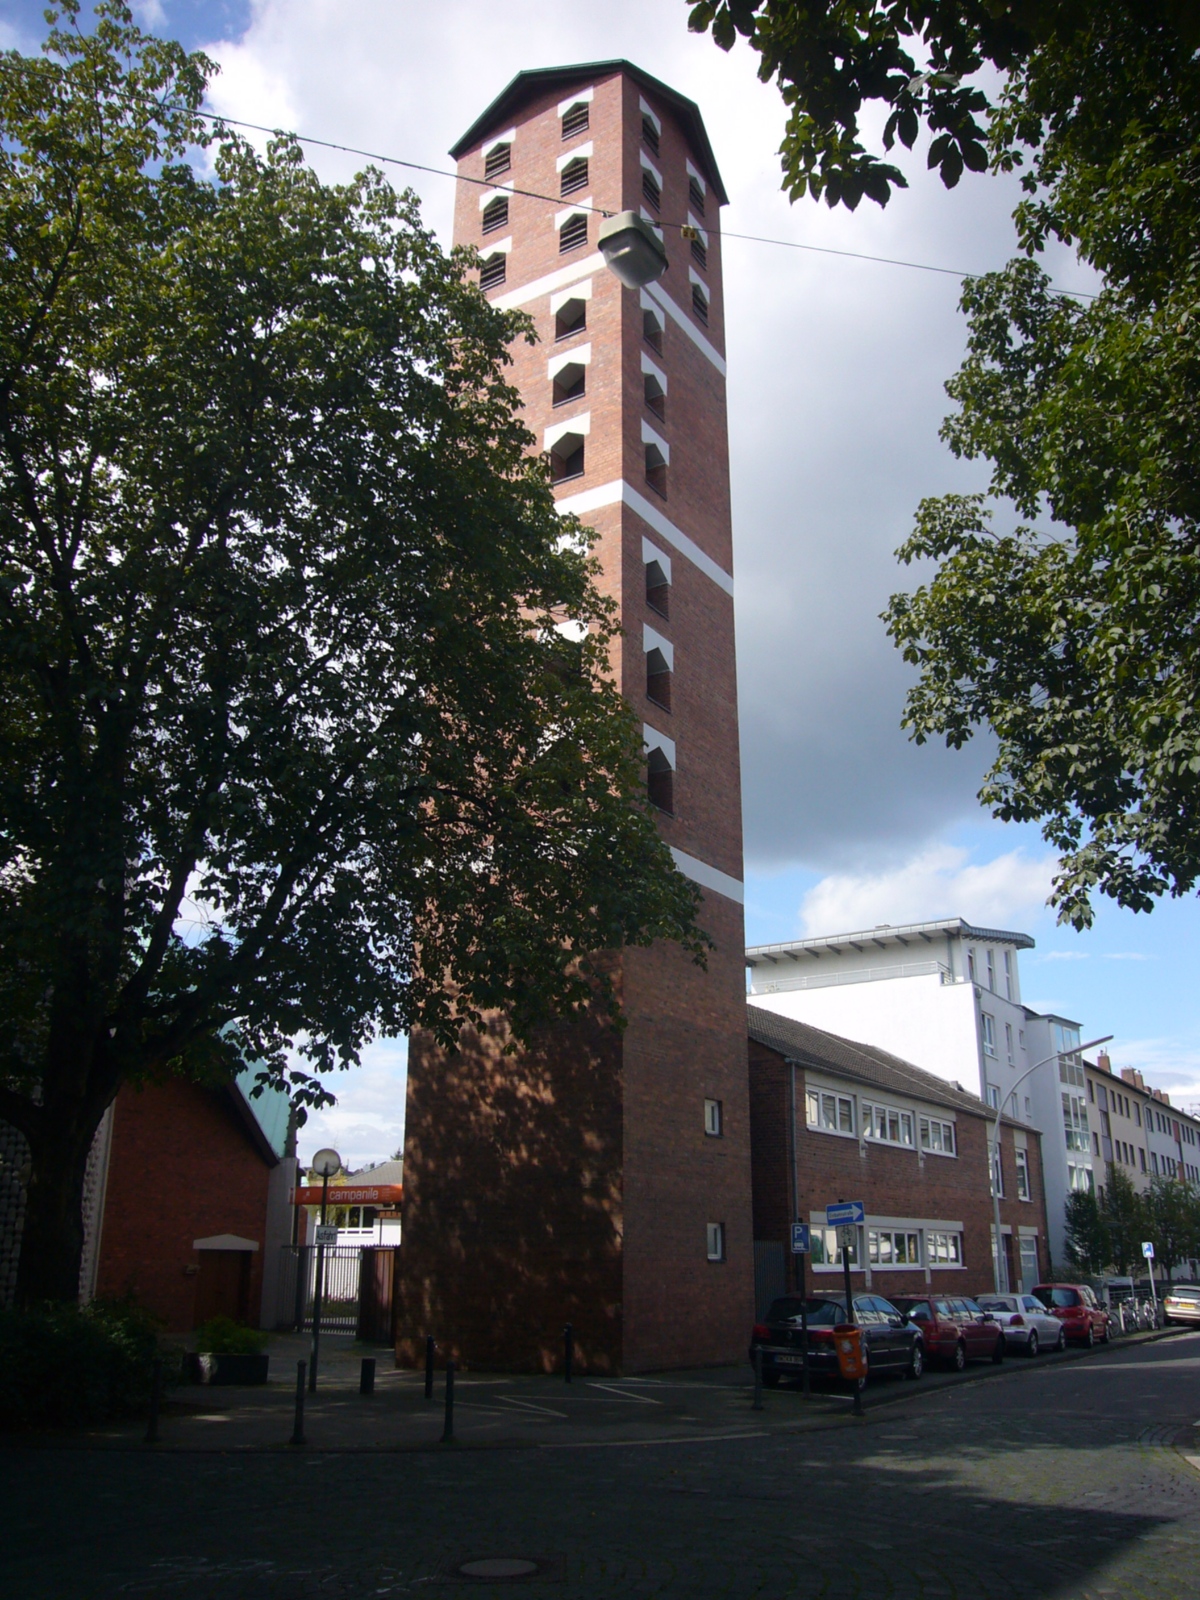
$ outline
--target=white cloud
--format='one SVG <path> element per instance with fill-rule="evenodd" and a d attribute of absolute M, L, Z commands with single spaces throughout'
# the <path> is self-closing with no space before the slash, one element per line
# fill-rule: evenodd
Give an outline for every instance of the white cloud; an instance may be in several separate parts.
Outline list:
<path fill-rule="evenodd" d="M 1079 951 L 1049 951 L 1040 955 L 1027 957 L 1027 960 L 1055 962 L 1066 961 L 1084 961 L 1090 958 L 1089 952 Z"/>
<path fill-rule="evenodd" d="M 326 1085 L 337 1097 L 337 1105 L 322 1111 L 311 1111 L 298 1139 L 298 1152 L 303 1160 L 323 1145 L 330 1145 L 337 1149 L 347 1167 L 353 1169 L 388 1157 L 403 1144 L 406 1084 L 407 1040 L 377 1040 L 363 1052 L 361 1067 L 325 1078 Z"/>
<path fill-rule="evenodd" d="M 984 863 L 973 863 L 966 848 L 941 844 L 925 850 L 899 867 L 873 873 L 836 873 L 821 879 L 805 896 L 801 906 L 802 923 L 808 936 L 952 916 L 960 916 L 980 924 L 1018 929 L 1043 912 L 1056 862 L 1051 854 L 1034 859 L 1018 848 Z"/>

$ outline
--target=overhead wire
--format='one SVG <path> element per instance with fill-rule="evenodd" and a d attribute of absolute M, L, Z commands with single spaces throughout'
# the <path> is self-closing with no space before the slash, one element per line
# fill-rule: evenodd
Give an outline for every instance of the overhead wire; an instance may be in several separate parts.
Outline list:
<path fill-rule="evenodd" d="M 410 170 L 447 178 L 479 187 L 545 202 L 561 207 L 565 198 L 482 179 L 337 142 L 199 110 L 196 114 L 209 121 L 274 136 L 287 136 L 299 142 Z M 982 276 L 981 273 L 789 240 L 740 233 L 719 229 L 720 240 L 738 240 L 916 270 L 963 279 Z M 612 212 L 586 202 L 570 202 L 571 210 L 591 212 L 604 218 L 612 217 Z M 1096 294 L 1086 291 L 1057 288 L 1056 292 L 1078 298 L 1095 299 Z M 680 222 L 658 222 L 655 226 L 674 232 L 694 225 Z"/>

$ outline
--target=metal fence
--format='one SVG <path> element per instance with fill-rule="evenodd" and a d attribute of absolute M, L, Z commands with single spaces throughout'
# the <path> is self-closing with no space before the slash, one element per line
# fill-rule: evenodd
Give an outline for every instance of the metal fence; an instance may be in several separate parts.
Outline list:
<path fill-rule="evenodd" d="M 349 1333 L 369 1342 L 390 1342 L 393 1336 L 394 1278 L 396 1247 L 358 1246 L 325 1247 L 321 1321 L 323 1330 Z M 318 1259 L 318 1249 L 313 1245 L 282 1246 L 275 1324 L 280 1331 L 311 1331 Z"/>

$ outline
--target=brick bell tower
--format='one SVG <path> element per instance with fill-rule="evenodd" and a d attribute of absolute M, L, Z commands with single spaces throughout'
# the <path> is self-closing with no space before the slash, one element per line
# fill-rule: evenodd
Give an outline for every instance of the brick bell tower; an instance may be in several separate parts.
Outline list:
<path fill-rule="evenodd" d="M 753 1290 L 740 797 L 719 207 L 727 200 L 697 105 L 623 60 L 520 73 L 454 146 L 459 181 L 454 238 L 481 250 L 483 286 L 494 303 L 531 314 L 540 343 L 515 346 L 513 370 L 529 426 L 551 458 L 559 505 L 597 529 L 603 587 L 618 600 L 624 632 L 616 662 L 623 690 L 644 724 L 648 789 L 678 868 L 703 888 L 702 923 L 717 944 L 703 972 L 671 945 L 621 951 L 612 960 L 628 1028 L 563 1024 L 513 1056 L 472 1035 L 451 1055 L 418 1033 L 410 1041 L 397 1354 L 403 1365 L 417 1361 L 430 1332 L 445 1352 L 474 1367 L 551 1370 L 561 1362 L 564 1323 L 574 1325 L 578 1363 L 587 1371 L 628 1372 L 741 1360 L 752 1318 Z M 632 210 L 662 231 L 670 266 L 644 290 L 624 288 L 596 248 L 602 214 Z"/>

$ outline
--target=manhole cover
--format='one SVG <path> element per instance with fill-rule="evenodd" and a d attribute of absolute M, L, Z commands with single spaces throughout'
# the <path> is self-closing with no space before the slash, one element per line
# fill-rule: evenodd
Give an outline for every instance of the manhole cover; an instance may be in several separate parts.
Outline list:
<path fill-rule="evenodd" d="M 538 1570 L 538 1562 L 523 1558 L 485 1558 L 465 1562 L 457 1569 L 463 1576 L 479 1579 L 513 1579 L 525 1577 L 535 1574 Z"/>

